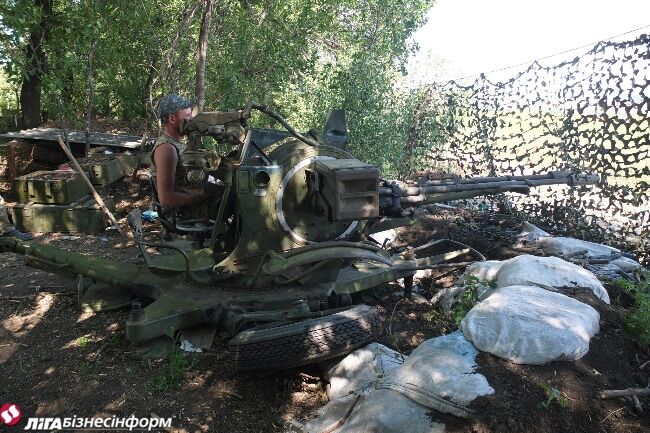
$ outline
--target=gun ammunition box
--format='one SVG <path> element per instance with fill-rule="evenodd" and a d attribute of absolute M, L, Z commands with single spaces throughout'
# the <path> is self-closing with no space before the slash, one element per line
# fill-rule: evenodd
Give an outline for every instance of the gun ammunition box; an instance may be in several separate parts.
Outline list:
<path fill-rule="evenodd" d="M 79 164 L 88 175 L 89 179 L 93 185 L 106 186 L 111 184 L 123 178 L 123 171 L 119 161 L 114 155 L 94 155 L 89 157 L 78 159 Z"/>
<path fill-rule="evenodd" d="M 314 163 L 314 171 L 319 174 L 320 192 L 327 203 L 332 221 L 345 221 L 375 218 L 379 217 L 379 197 L 378 193 L 379 169 L 355 159 L 321 159 Z"/>
<path fill-rule="evenodd" d="M 115 156 L 121 168 L 123 176 L 132 176 L 134 171 L 141 165 L 145 164 L 151 160 L 145 157 L 141 154 L 133 154 L 121 153 L 115 155 Z"/>
<path fill-rule="evenodd" d="M 79 199 L 89 193 L 88 187 L 81 178 L 78 173 L 71 171 L 38 171 L 14 179 L 14 187 L 17 197 L 18 203 L 28 203 L 67 204 Z"/>
<path fill-rule="evenodd" d="M 107 218 L 91 195 L 87 195 L 68 205 L 49 205 L 36 203 L 18 204 L 13 205 L 10 209 L 14 225 L 20 230 L 32 232 L 58 232 L 81 233 L 100 233 L 107 227 Z M 112 197 L 104 198 L 105 205 L 112 210 L 114 203 Z"/>

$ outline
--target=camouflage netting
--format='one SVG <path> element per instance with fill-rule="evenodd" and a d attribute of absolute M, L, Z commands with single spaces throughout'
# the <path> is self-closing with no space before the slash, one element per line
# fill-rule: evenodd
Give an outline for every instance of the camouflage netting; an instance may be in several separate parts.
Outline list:
<path fill-rule="evenodd" d="M 464 86 L 454 82 L 426 87 L 421 94 L 422 101 L 415 114 L 414 128 L 429 131 L 418 135 L 429 138 L 434 129 L 442 139 L 432 150 L 431 141 L 416 143 L 420 150 L 426 149 L 425 168 L 450 167 L 465 175 L 543 174 L 553 170 L 569 169 L 600 174 L 602 181 L 596 186 L 571 188 L 559 186 L 535 189 L 528 197 L 511 194 L 506 195 L 513 208 L 525 217 L 559 233 L 611 244 L 633 252 L 648 265 L 649 251 L 650 206 L 648 189 L 650 174 L 650 35 L 642 35 L 635 40 L 617 43 L 601 42 L 585 55 L 552 67 L 543 67 L 536 63 L 510 81 L 494 83 L 482 77 L 470 85 Z"/>

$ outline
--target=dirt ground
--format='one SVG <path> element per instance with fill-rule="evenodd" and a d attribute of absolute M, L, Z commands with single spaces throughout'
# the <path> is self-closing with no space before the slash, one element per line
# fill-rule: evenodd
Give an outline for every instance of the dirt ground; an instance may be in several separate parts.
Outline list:
<path fill-rule="evenodd" d="M 267 374 L 245 374 L 234 370 L 232 356 L 225 341 L 218 340 L 207 353 L 187 355 L 178 385 L 162 390 L 151 384 L 171 373 L 169 360 L 145 361 L 136 356 L 137 349 L 124 337 L 128 310 L 98 314 L 79 312 L 75 284 L 70 280 L 26 267 L 24 257 L 4 253 L 0 259 L 0 404 L 10 401 L 19 405 L 25 416 L 152 416 L 172 417 L 173 432 L 281 432 L 294 421 L 302 422 L 327 401 L 319 367 L 311 366 Z M 471 407 L 477 411 L 476 418 L 466 420 L 436 413 L 431 416 L 446 423 L 448 432 L 596 432 L 617 433 L 650 431 L 650 397 L 639 398 L 643 413 L 635 409 L 631 399 L 598 400 L 597 394 L 600 390 L 647 386 L 650 380 L 650 352 L 625 331 L 622 316 L 632 300 L 615 286 L 608 286 L 613 306 L 606 306 L 577 292 L 575 296 L 593 305 L 601 314 L 601 332 L 592 340 L 589 353 L 578 362 L 557 362 L 542 366 L 515 365 L 487 354 L 478 355 L 479 372 L 487 377 L 496 394 L 473 401 Z M 434 238 L 448 237 L 471 245 L 489 258 L 504 259 L 521 253 L 512 248 L 513 237 L 520 229 L 519 223 L 509 217 L 490 212 L 475 213 L 463 210 L 438 210 L 422 216 L 420 222 L 400 235 L 403 245 L 417 245 Z M 400 288 L 396 284 L 383 286 L 369 295 L 367 301 L 379 308 L 386 333 L 381 342 L 406 354 L 427 339 L 456 330 L 452 319 L 429 306 L 399 299 L 394 293 Z M 96 235 L 45 234 L 38 241 L 65 249 L 140 264 L 141 260 L 133 242 L 112 230 Z M 146 179 L 143 171 L 136 182 L 126 181 L 111 190 L 118 204 L 117 217 L 126 229 L 125 214 L 132 208 L 148 209 Z M 460 271 L 446 271 L 434 275 L 419 285 L 418 292 L 426 298 L 454 282 Z M 549 400 L 542 386 L 558 389 L 567 407 L 552 402 L 545 408 L 540 405 Z M 8 183 L 0 183 L 0 192 L 9 202 L 12 198 Z M 5 427 L 8 432 L 24 429 L 24 422 L 16 427 Z"/>

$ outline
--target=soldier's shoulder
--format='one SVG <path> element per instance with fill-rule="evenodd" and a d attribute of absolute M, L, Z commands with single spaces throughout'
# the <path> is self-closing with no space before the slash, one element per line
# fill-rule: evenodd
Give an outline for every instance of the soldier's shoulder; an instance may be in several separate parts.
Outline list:
<path fill-rule="evenodd" d="M 159 135 L 155 142 L 155 146 L 165 143 L 175 144 L 175 140 L 171 137 L 169 135 L 162 133 L 164 134 Z"/>

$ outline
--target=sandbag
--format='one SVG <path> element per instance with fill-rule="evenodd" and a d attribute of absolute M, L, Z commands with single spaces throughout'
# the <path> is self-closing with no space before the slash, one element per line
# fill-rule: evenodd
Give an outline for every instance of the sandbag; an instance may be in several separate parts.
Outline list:
<path fill-rule="evenodd" d="M 325 376 L 330 380 L 329 394 L 330 402 L 318 411 L 316 419 L 305 424 L 299 432 L 323 432 L 345 418 L 344 424 L 335 432 L 342 433 L 373 431 L 385 433 L 444 433 L 445 425 L 437 420 L 432 409 L 460 416 L 468 416 L 471 411 L 464 407 L 477 397 L 494 393 L 485 377 L 475 372 L 477 367 L 475 360 L 478 352 L 459 330 L 451 334 L 427 340 L 412 352 L 410 356 L 404 357 L 384 346 L 375 343 L 354 352 L 326 370 Z"/>
<path fill-rule="evenodd" d="M 493 260 L 486 260 L 488 261 L 477 262 L 472 264 L 467 267 L 464 273 L 459 280 L 459 284 L 463 284 L 467 283 L 468 277 L 471 276 L 475 277 L 482 282 L 496 281 L 498 273 L 505 261 Z"/>
<path fill-rule="evenodd" d="M 485 377 L 475 372 L 477 367 L 475 360 L 478 352 L 460 331 L 425 341 L 406 358 L 383 346 L 375 343 L 354 352 L 335 365 L 326 370 L 326 376 L 330 381 L 329 393 L 330 401 L 326 406 L 317 412 L 317 418 L 304 425 L 302 432 L 323 432 L 350 413 L 344 424 L 336 432 L 348 433 L 363 431 L 376 431 L 384 433 L 443 433 L 445 425 L 436 420 L 432 409 L 458 416 L 469 417 L 470 411 L 465 406 L 478 397 L 494 393 Z"/>
<path fill-rule="evenodd" d="M 519 239 L 525 242 L 531 242 L 536 240 L 542 237 L 548 237 L 552 236 L 552 235 L 539 228 L 532 224 L 527 221 L 523 223 L 523 227 L 522 232 L 518 235 Z"/>
<path fill-rule="evenodd" d="M 517 285 L 537 286 L 549 290 L 559 291 L 564 288 L 585 288 L 591 290 L 597 298 L 608 304 L 610 303 L 609 295 L 600 281 L 590 272 L 579 266 L 556 257 L 541 257 L 529 255 L 522 255 L 506 261 L 499 270 L 497 278 L 497 287 L 503 287 Z"/>
<path fill-rule="evenodd" d="M 460 329 L 466 338 L 472 342 L 478 349 L 519 364 L 539 365 L 559 360 L 578 360 L 588 352 L 590 339 L 599 331 L 599 314 L 594 308 L 562 294 L 546 290 L 539 287 L 518 285 L 499 288 L 489 297 L 472 308 L 461 322 Z"/>
<path fill-rule="evenodd" d="M 505 262 L 496 260 L 487 260 L 489 261 L 477 262 L 470 265 L 459 279 L 457 284 L 461 286 L 465 286 L 470 283 L 469 278 L 470 276 L 478 279 L 480 281 L 476 284 L 477 294 L 477 300 L 483 300 L 493 293 L 495 286 L 488 283 L 496 282 L 499 270 Z"/>
<path fill-rule="evenodd" d="M 478 351 L 464 336 L 460 331 L 431 339 L 424 342 L 414 350 L 401 366 L 388 375 L 379 387 L 385 386 L 386 383 L 409 384 L 424 389 L 438 396 L 460 405 L 467 405 L 478 397 L 495 393 L 483 375 L 475 373 L 477 366 L 475 362 Z M 441 411 L 452 413 L 436 406 L 435 402 L 430 403 L 420 402 L 423 404 Z"/>
<path fill-rule="evenodd" d="M 585 253 L 579 255 L 590 258 L 599 257 L 618 256 L 620 250 L 609 246 L 572 238 L 564 237 L 541 237 L 535 241 L 535 245 L 539 246 L 543 250 L 545 254 L 555 256 L 573 256 L 582 252 Z"/>
<path fill-rule="evenodd" d="M 624 272 L 633 272 L 641 267 L 640 263 L 635 260 L 631 259 L 627 257 L 620 257 L 620 258 L 613 260 L 609 263 L 617 267 Z"/>
<path fill-rule="evenodd" d="M 353 352 L 324 371 L 324 378 L 329 382 L 328 395 L 330 400 L 335 400 L 353 393 L 366 393 L 373 389 L 377 382 L 402 364 L 405 358 L 397 352 L 379 343 L 372 343 Z"/>
<path fill-rule="evenodd" d="M 537 247 L 546 255 L 564 258 L 588 259 L 609 259 L 609 263 L 590 263 L 595 274 L 601 276 L 611 278 L 613 275 L 616 279 L 620 277 L 620 271 L 627 273 L 632 272 L 642 266 L 639 262 L 630 258 L 623 256 L 620 250 L 610 246 L 567 237 L 554 237 L 533 225 L 525 221 L 523 230 L 519 235 L 519 239 L 529 246 Z M 610 264 L 616 266 L 616 268 L 609 266 Z"/>
<path fill-rule="evenodd" d="M 374 390 L 371 394 L 361 396 L 357 402 L 357 396 L 353 395 L 330 403 L 321 410 L 316 419 L 306 424 L 303 429 L 303 433 L 322 433 L 338 423 L 341 420 L 345 419 L 345 423 L 334 432 L 340 433 L 378 432 L 385 433 L 444 433 L 445 425 L 432 417 L 428 409 L 394 391 L 386 389 Z M 345 415 L 354 403 L 354 408 L 346 420 Z"/>

